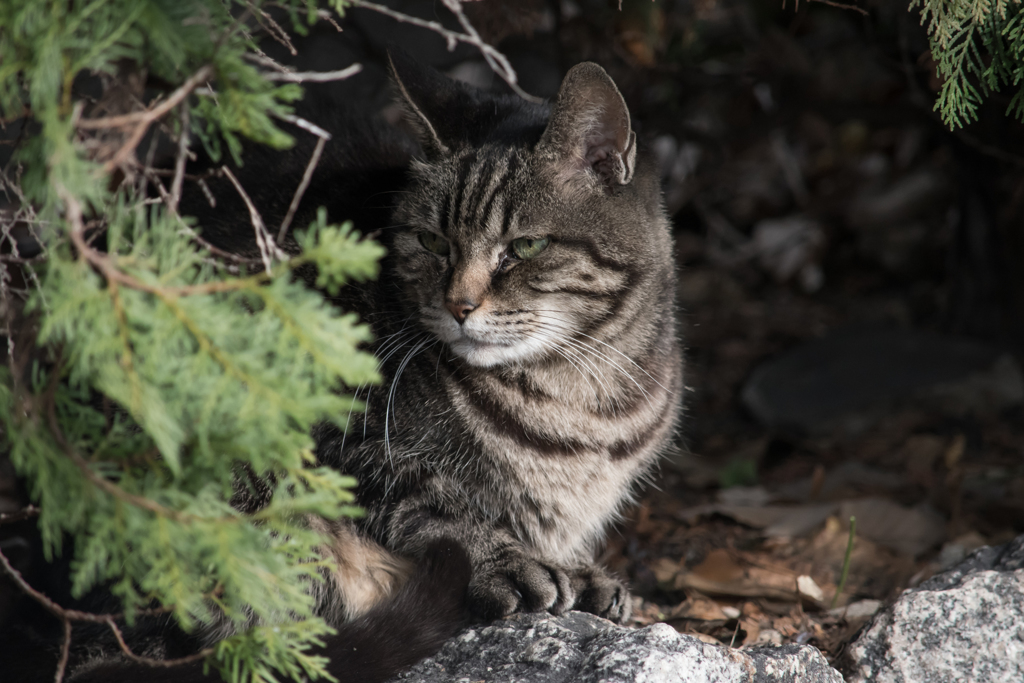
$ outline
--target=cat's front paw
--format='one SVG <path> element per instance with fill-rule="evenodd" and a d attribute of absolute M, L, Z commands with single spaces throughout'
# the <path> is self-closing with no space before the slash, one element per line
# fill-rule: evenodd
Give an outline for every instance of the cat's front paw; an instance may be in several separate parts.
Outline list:
<path fill-rule="evenodd" d="M 474 567 L 474 575 L 469 588 L 469 596 L 471 607 L 475 613 L 486 619 L 500 618 L 518 612 L 532 612 L 547 611 L 557 615 L 573 607 L 576 600 L 573 577 L 565 571 L 553 565 L 547 564 L 518 551 L 507 551 L 498 557 L 490 559 Z"/>
<path fill-rule="evenodd" d="M 591 613 L 617 623 L 624 623 L 631 614 L 631 601 L 628 589 L 624 583 L 599 566 L 591 566 L 579 569 L 572 573 L 573 589 L 577 597 L 573 609 Z"/>

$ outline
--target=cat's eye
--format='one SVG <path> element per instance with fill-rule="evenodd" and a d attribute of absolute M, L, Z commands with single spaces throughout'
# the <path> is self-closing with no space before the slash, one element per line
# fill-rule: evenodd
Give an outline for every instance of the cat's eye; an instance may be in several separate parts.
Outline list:
<path fill-rule="evenodd" d="M 419 233 L 419 240 L 423 247 L 436 254 L 443 256 L 448 255 L 450 251 L 450 246 L 448 241 L 443 237 L 434 233 L 425 231 Z"/>
<path fill-rule="evenodd" d="M 550 242 L 550 237 L 544 237 L 542 238 L 519 238 L 512 241 L 511 245 L 512 251 L 516 258 L 523 260 L 532 259 L 546 249 Z"/>

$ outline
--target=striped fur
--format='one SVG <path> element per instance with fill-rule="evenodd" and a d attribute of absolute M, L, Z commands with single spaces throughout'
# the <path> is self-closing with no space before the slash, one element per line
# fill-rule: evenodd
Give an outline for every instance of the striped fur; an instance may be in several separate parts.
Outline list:
<path fill-rule="evenodd" d="M 432 540 L 450 536 L 465 545 L 475 570 L 470 592 L 474 608 L 487 617 L 521 610 L 585 609 L 620 621 L 630 613 L 625 587 L 593 563 L 594 553 L 608 526 L 630 500 L 675 432 L 683 378 L 675 328 L 673 247 L 656 177 L 636 147 L 624 102 L 605 72 L 591 63 L 571 70 L 553 108 L 484 95 L 396 59 L 393 68 L 412 123 L 418 127 L 423 155 L 413 161 L 389 230 L 382 233 L 390 252 L 381 281 L 365 306 L 377 334 L 385 384 L 358 392 L 369 408 L 346 435 L 325 426 L 318 434 L 320 459 L 360 478 L 360 501 L 369 511 L 359 530 L 396 555 L 415 558 Z M 520 260 L 511 250 L 513 239 L 550 237 L 550 245 L 533 259 Z M 448 255 L 426 249 L 424 236 L 450 245 Z M 452 306 L 470 311 L 461 323 Z"/>

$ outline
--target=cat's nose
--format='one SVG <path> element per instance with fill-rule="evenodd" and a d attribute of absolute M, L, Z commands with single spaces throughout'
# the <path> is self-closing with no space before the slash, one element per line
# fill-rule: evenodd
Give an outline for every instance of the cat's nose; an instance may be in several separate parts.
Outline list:
<path fill-rule="evenodd" d="M 446 306 L 456 320 L 460 325 L 464 322 L 466 318 L 478 305 L 472 302 L 463 300 L 458 302 L 446 301 Z"/>

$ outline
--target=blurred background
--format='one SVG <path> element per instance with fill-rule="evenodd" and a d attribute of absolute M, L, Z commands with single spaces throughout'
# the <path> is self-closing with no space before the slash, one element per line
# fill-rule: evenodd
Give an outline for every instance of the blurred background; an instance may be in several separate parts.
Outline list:
<path fill-rule="evenodd" d="M 680 630 L 729 643 L 812 642 L 839 664 L 844 646 L 879 605 L 985 544 L 1001 543 L 1024 531 L 1024 382 L 1020 367 L 1024 335 L 1024 125 L 1005 115 L 1009 98 L 995 95 L 980 109 L 978 122 L 952 132 L 933 110 L 939 82 L 918 11 L 896 0 L 873 0 L 855 10 L 806 1 L 787 5 L 769 0 L 624 0 L 622 6 L 603 0 L 484 0 L 463 5 L 480 34 L 508 56 L 526 92 L 551 99 L 568 67 L 584 59 L 599 62 L 614 77 L 631 108 L 634 129 L 659 163 L 680 266 L 679 309 L 687 366 L 686 415 L 677 448 L 664 463 L 658 481 L 611 536 L 604 560 L 628 578 L 637 597 L 635 624 L 667 621 Z M 366 67 L 358 77 L 322 87 L 342 106 L 360 103 L 395 121 L 383 63 L 389 39 L 452 77 L 495 90 L 508 89 L 471 46 L 450 50 L 440 36 L 371 11 L 353 10 L 344 18 L 342 34 L 325 24 L 298 44 L 298 58 L 269 43 L 267 53 L 308 70 L 340 69 L 357 60 Z M 410 1 L 386 4 L 408 14 L 458 27 L 440 2 Z M 851 515 L 857 529 L 846 585 L 831 610 L 846 553 Z"/>
<path fill-rule="evenodd" d="M 851 8 L 804 0 L 622 0 L 498 0 L 480 0 L 463 6 L 480 35 L 507 55 L 525 92 L 551 99 L 568 67 L 585 60 L 600 62 L 618 84 L 632 112 L 634 129 L 659 166 L 675 234 L 679 273 L 679 310 L 687 367 L 686 412 L 678 442 L 651 487 L 611 535 L 603 559 L 629 580 L 636 595 L 634 624 L 667 621 L 681 631 L 732 644 L 810 642 L 840 663 L 844 647 L 880 604 L 983 546 L 1007 541 L 1024 530 L 1024 200 L 1024 125 L 1005 115 L 1009 98 L 995 94 L 980 108 L 978 122 L 951 132 L 932 109 L 940 83 L 918 11 L 897 0 L 869 0 Z M 390 41 L 451 76 L 485 88 L 509 90 L 472 46 L 449 47 L 438 34 L 366 9 L 354 9 L 335 26 L 320 21 L 307 36 L 293 38 L 297 55 L 267 37 L 266 54 L 303 71 L 340 69 L 359 61 L 365 69 L 349 80 L 312 87 L 335 105 L 399 120 L 386 79 L 386 47 Z M 440 0 L 391 0 L 383 4 L 405 14 L 459 28 Z M 853 517 L 857 520 L 848 578 L 836 600 Z M 0 477 L 0 503 L 19 506 L 10 472 Z"/>

